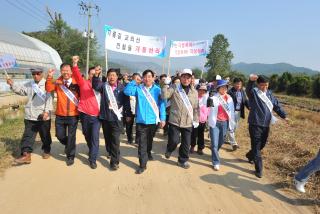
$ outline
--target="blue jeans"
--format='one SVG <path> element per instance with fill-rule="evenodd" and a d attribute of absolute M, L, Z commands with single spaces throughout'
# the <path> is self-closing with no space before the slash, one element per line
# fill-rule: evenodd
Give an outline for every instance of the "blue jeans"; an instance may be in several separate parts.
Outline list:
<path fill-rule="evenodd" d="M 305 166 L 303 167 L 295 177 L 295 179 L 301 182 L 306 182 L 311 175 L 316 172 L 320 170 L 320 149 L 318 155 Z"/>
<path fill-rule="evenodd" d="M 226 135 L 228 128 L 228 121 L 217 121 L 216 126 L 216 127 L 212 128 L 210 127 L 211 148 L 212 154 L 212 164 L 215 165 L 220 165 L 220 160 L 218 151 L 220 149 L 224 142 L 224 139 Z"/>

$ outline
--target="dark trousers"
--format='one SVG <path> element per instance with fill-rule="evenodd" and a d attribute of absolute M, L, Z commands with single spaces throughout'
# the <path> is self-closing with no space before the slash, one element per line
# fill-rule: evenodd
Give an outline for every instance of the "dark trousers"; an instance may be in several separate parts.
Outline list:
<path fill-rule="evenodd" d="M 250 160 L 253 160 L 255 164 L 255 168 L 256 172 L 261 173 L 262 173 L 263 168 L 263 164 L 261 155 L 261 151 L 265 146 L 266 145 L 269 133 L 269 127 L 265 127 L 253 125 L 249 125 L 249 130 L 251 142 L 251 149 L 247 154 Z"/>
<path fill-rule="evenodd" d="M 102 123 L 103 131 L 105 140 L 105 144 L 107 152 L 110 154 L 111 158 L 110 163 L 111 165 L 115 164 L 119 164 L 120 148 L 119 150 L 120 144 L 120 136 L 123 130 L 122 121 L 116 120 L 118 121 L 109 121 L 103 120 Z"/>
<path fill-rule="evenodd" d="M 167 151 L 171 153 L 175 150 L 177 146 L 180 142 L 180 133 L 181 135 L 181 144 L 179 148 L 179 154 L 178 161 L 181 163 L 188 161 L 189 157 L 189 149 L 191 141 L 191 137 L 192 127 L 188 128 L 181 128 L 177 126 L 170 124 L 169 123 L 168 142 L 167 147 Z"/>
<path fill-rule="evenodd" d="M 136 130 L 138 138 L 139 145 L 138 148 L 138 154 L 140 166 L 141 167 L 143 168 L 146 167 L 148 159 L 148 154 L 151 154 L 152 147 L 154 134 L 156 132 L 157 126 L 156 124 L 148 124 L 150 125 L 143 124 L 139 124 L 139 122 L 136 126 Z"/>
<path fill-rule="evenodd" d="M 36 135 L 39 131 L 39 133 L 42 143 L 42 150 L 46 153 L 50 153 L 52 140 L 51 137 L 50 131 L 51 127 L 51 120 L 43 121 L 36 121 L 28 120 L 24 120 L 25 127 L 23 135 L 21 141 L 21 153 L 26 152 L 31 153 L 33 150 L 33 145 L 35 141 Z"/>
<path fill-rule="evenodd" d="M 206 123 L 199 123 L 199 126 L 197 128 L 193 128 L 192 130 L 191 141 L 191 147 L 195 147 L 196 145 L 198 146 L 197 149 L 199 150 L 203 150 L 204 148 L 205 143 L 204 138 L 204 134 Z"/>
<path fill-rule="evenodd" d="M 78 121 L 78 116 L 58 116 L 57 114 L 55 122 L 56 134 L 57 139 L 65 146 L 65 151 L 67 158 L 71 158 L 72 160 L 75 156 L 76 148 L 76 133 Z"/>
<path fill-rule="evenodd" d="M 125 124 L 126 126 L 126 132 L 128 143 L 132 143 L 133 141 L 133 128 L 135 116 L 134 115 L 130 118 L 132 119 L 128 122 L 127 120 Z"/>
<path fill-rule="evenodd" d="M 100 121 L 97 116 L 91 116 L 84 113 L 80 113 L 80 119 L 82 126 L 82 132 L 85 137 L 86 142 L 89 149 L 89 161 L 94 162 L 96 162 L 99 150 L 99 139 L 100 125 Z"/>

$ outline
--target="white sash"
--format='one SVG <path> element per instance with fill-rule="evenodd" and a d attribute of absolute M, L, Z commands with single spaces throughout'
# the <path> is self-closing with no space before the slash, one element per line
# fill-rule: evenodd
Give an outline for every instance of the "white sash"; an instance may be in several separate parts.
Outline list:
<path fill-rule="evenodd" d="M 193 108 L 187 95 L 183 89 L 181 85 L 181 84 L 176 87 L 178 87 L 178 91 L 180 95 L 180 96 L 182 99 L 184 104 L 188 111 L 189 115 L 190 116 L 192 121 L 193 121 Z"/>
<path fill-rule="evenodd" d="M 65 85 L 61 84 L 59 85 L 60 87 L 71 102 L 75 104 L 74 105 L 78 106 L 79 101 L 78 100 L 75 96 Z"/>
<path fill-rule="evenodd" d="M 107 94 L 110 101 L 110 105 L 109 108 L 113 110 L 113 111 L 116 115 L 118 119 L 119 120 L 121 121 L 122 116 L 121 111 L 118 107 L 116 98 L 115 98 L 112 88 L 109 84 L 110 83 L 106 83 L 105 85 Z"/>
<path fill-rule="evenodd" d="M 37 94 L 37 96 L 43 100 L 44 101 L 46 101 L 46 93 L 42 90 L 40 88 L 38 85 L 39 84 L 33 83 L 32 86 L 33 91 Z"/>
<path fill-rule="evenodd" d="M 221 96 L 222 95 L 218 95 L 218 98 L 219 102 L 221 105 L 224 111 L 227 113 L 229 120 L 231 120 L 231 114 L 228 104 Z"/>
<path fill-rule="evenodd" d="M 273 115 L 273 105 L 271 101 L 267 96 L 266 93 L 264 93 L 260 90 L 258 88 L 254 88 L 254 89 L 257 93 L 259 98 L 266 104 L 271 114 L 271 119 L 270 123 L 273 124 L 275 124 L 278 119 Z"/>
<path fill-rule="evenodd" d="M 100 111 L 100 108 L 101 96 L 100 92 L 98 92 L 93 89 L 92 89 L 96 98 L 98 104 L 98 108 Z"/>
<path fill-rule="evenodd" d="M 156 123 L 159 123 L 160 122 L 159 113 L 159 109 L 157 104 L 155 100 L 152 96 L 150 92 L 145 86 L 146 85 L 142 85 L 142 91 L 148 102 L 151 106 L 153 110 L 156 115 Z"/>

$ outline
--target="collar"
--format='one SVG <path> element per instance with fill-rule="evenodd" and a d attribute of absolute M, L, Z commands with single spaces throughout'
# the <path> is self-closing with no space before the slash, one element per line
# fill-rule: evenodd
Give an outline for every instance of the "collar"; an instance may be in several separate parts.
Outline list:
<path fill-rule="evenodd" d="M 68 86 L 72 83 L 72 78 L 70 78 L 67 80 L 63 79 L 63 83 L 67 82 Z"/>

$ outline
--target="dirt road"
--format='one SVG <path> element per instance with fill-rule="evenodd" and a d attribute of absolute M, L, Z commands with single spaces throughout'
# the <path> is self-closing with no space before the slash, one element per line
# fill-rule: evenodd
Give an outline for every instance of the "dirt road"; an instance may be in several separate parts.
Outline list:
<path fill-rule="evenodd" d="M 100 156 L 98 160 L 98 168 L 92 171 L 87 164 L 87 147 L 80 130 L 77 132 L 77 154 L 74 166 L 67 167 L 64 160 L 63 148 L 54 137 L 51 159 L 42 160 L 40 148 L 36 149 L 32 157 L 33 163 L 29 165 L 14 167 L 6 171 L 5 176 L 0 179 L 0 214 L 20 213 L 45 214 L 74 213 L 78 214 L 85 213 L 170 213 L 174 214 L 181 213 L 277 213 L 281 214 L 288 213 L 311 213 L 310 201 L 295 199 L 278 190 L 265 178 L 258 180 L 252 173 L 253 167 L 243 160 L 238 160 L 225 150 L 221 150 L 222 163 L 221 170 L 217 173 L 211 168 L 210 159 L 210 150 L 206 148 L 204 156 L 191 155 L 191 168 L 186 170 L 176 166 L 177 152 L 168 160 L 163 157 L 167 140 L 158 133 L 153 148 L 155 160 L 148 163 L 148 170 L 143 175 L 136 175 L 135 170 L 138 165 L 137 148 L 133 146 L 125 144 L 125 140 L 122 136 L 120 168 L 118 171 L 109 171 L 109 164 L 104 147 L 104 142 L 101 134 L 100 151 Z"/>

